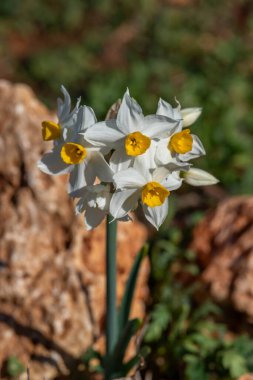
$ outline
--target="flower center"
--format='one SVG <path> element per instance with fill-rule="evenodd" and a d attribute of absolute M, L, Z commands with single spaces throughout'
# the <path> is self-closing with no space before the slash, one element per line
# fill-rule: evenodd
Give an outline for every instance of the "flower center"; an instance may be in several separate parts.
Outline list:
<path fill-rule="evenodd" d="M 151 142 L 150 138 L 146 136 L 139 132 L 133 132 L 126 137 L 125 142 L 125 147 L 127 155 L 132 156 L 137 156 L 142 154 L 146 152 L 146 151 L 150 146 Z"/>
<path fill-rule="evenodd" d="M 142 202 L 145 204 L 150 207 L 154 207 L 162 205 L 167 197 L 170 195 L 170 191 L 169 191 L 164 187 L 158 183 L 156 182 L 149 182 L 143 187 L 142 192 Z"/>
<path fill-rule="evenodd" d="M 192 150 L 193 140 L 193 139 L 190 133 L 190 129 L 186 129 L 182 131 L 174 134 L 171 138 L 169 142 L 168 148 L 174 152 L 181 154 L 187 153 L 188 152 Z"/>
<path fill-rule="evenodd" d="M 68 164 L 78 164 L 83 161 L 86 156 L 87 156 L 87 152 L 85 148 L 81 145 L 76 143 L 69 142 L 71 143 L 68 143 L 64 144 L 61 150 L 61 157 L 64 162 Z"/>
<path fill-rule="evenodd" d="M 48 141 L 53 140 L 60 138 L 61 134 L 61 126 L 58 124 L 54 122 L 50 121 L 43 121 L 42 124 L 42 136 L 44 141 Z"/>

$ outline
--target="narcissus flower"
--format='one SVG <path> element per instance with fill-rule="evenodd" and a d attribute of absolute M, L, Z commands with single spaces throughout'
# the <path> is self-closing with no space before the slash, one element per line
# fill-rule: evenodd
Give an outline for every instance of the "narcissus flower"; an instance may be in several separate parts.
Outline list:
<path fill-rule="evenodd" d="M 98 185 L 88 186 L 82 191 L 81 197 L 78 202 L 76 206 L 76 213 L 80 214 L 85 212 L 84 216 L 84 220 L 85 224 L 87 230 L 93 229 L 101 223 L 109 211 L 109 207 L 111 198 L 111 192 L 109 184 L 96 184 Z"/>
<path fill-rule="evenodd" d="M 57 110 L 58 122 L 52 121 L 42 121 L 42 136 L 44 141 L 54 140 L 57 144 L 58 140 L 64 139 L 64 134 L 67 134 L 67 129 L 73 127 L 76 121 L 80 102 L 81 99 L 79 98 L 73 110 L 71 112 L 71 99 L 69 94 L 65 87 L 61 85 L 61 90 L 65 99 L 58 98 L 58 105 Z"/>
<path fill-rule="evenodd" d="M 173 164 L 179 166 L 185 167 L 185 164 L 190 160 L 205 154 L 204 148 L 200 140 L 196 135 L 192 134 L 189 128 L 185 129 L 181 129 L 185 126 L 191 125 L 201 113 L 201 108 L 190 108 L 181 110 L 180 106 L 174 109 L 170 104 L 161 99 L 160 98 L 158 105 L 157 114 L 170 117 L 181 116 L 181 121 L 177 127 L 172 131 L 168 137 L 160 140 L 157 145 L 156 158 L 157 165 L 168 165 Z"/>
<path fill-rule="evenodd" d="M 130 97 L 129 91 L 126 91 L 119 109 L 116 120 L 111 120 L 98 123 L 91 130 L 86 132 L 86 138 L 95 145 L 100 146 L 107 146 L 114 150 L 110 163 L 115 171 L 125 169 L 133 165 L 135 158 L 148 152 L 148 150 L 153 148 L 154 146 L 153 142 L 165 134 L 169 136 L 171 132 L 178 126 L 179 122 L 177 119 L 158 115 L 154 115 L 144 116 L 141 108 L 135 100 Z"/>
<path fill-rule="evenodd" d="M 68 133 L 65 140 L 61 140 L 50 152 L 46 153 L 38 163 L 38 167 L 44 172 L 51 175 L 57 175 L 70 173 L 69 184 L 69 192 L 71 196 L 78 196 L 78 192 L 87 185 L 92 185 L 97 177 L 106 182 L 112 181 L 112 172 L 102 153 L 100 151 L 101 149 L 90 144 L 85 138 L 85 133 L 87 130 L 92 128 L 96 121 L 95 115 L 92 109 L 86 106 L 82 106 L 79 110 L 75 124 L 71 128 L 71 133 Z M 68 136 L 70 140 L 67 139 Z"/>
<path fill-rule="evenodd" d="M 146 218 L 154 227 L 158 229 L 165 219 L 168 213 L 168 210 L 170 191 L 177 189 L 181 186 L 182 182 L 178 172 L 171 173 L 163 167 L 151 171 L 141 165 L 137 168 L 129 168 L 117 173 L 113 177 L 114 183 L 117 190 L 112 197 L 110 207 L 110 213 L 115 219 L 122 218 L 137 207 L 139 200 L 141 204 Z"/>
<path fill-rule="evenodd" d="M 80 99 L 71 111 L 71 99 L 66 89 L 62 86 L 64 100 L 58 98 L 58 122 L 46 121 L 42 122 L 42 134 L 45 141 L 53 140 L 53 147 L 51 151 L 45 154 L 39 162 L 38 167 L 47 174 L 56 175 L 69 173 L 69 195 L 79 199 L 76 206 L 76 213 L 84 213 L 85 226 L 89 230 L 99 225 L 107 214 L 111 214 L 115 219 L 125 221 L 130 219 L 129 213 L 141 204 L 146 218 L 157 230 L 167 216 L 171 191 L 175 190 L 180 187 L 183 181 L 194 186 L 208 185 L 218 183 L 217 179 L 205 171 L 191 167 L 190 160 L 205 154 L 203 146 L 198 137 L 192 133 L 189 127 L 194 123 L 201 113 L 201 108 L 191 108 L 181 109 L 180 103 L 175 108 L 160 98 L 156 114 L 144 116 L 141 108 L 137 102 L 132 98 L 127 90 L 120 105 L 113 115 L 114 119 L 97 122 L 94 112 L 90 107 L 84 106 L 79 107 Z"/>

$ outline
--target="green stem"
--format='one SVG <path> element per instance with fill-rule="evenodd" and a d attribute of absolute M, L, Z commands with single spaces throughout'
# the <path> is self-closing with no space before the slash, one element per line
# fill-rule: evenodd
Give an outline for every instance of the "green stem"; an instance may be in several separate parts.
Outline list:
<path fill-rule="evenodd" d="M 107 218 L 106 233 L 106 355 L 108 359 L 113 350 L 115 346 L 117 338 L 117 322 L 116 299 L 116 277 L 117 273 L 116 268 L 116 255 L 117 233 L 117 221 L 112 221 L 112 217 L 108 216 Z M 106 366 L 105 373 L 105 380 L 111 380 L 112 378 L 111 369 Z"/>

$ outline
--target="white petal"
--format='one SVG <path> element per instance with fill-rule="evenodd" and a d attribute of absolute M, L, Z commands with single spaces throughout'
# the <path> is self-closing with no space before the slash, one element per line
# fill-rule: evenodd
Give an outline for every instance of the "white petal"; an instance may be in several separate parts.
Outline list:
<path fill-rule="evenodd" d="M 162 166 L 155 169 L 152 174 L 152 181 L 154 181 L 160 183 L 171 173 L 165 166 Z"/>
<path fill-rule="evenodd" d="M 76 126 L 75 128 L 77 133 L 82 132 L 89 128 L 95 124 L 97 120 L 94 112 L 92 108 L 87 106 L 81 106 L 78 111 L 77 117 Z"/>
<path fill-rule="evenodd" d="M 142 205 L 145 216 L 150 223 L 158 230 L 161 225 L 164 221 L 166 217 L 168 214 L 168 209 L 169 201 L 167 198 L 161 206 L 153 207 L 152 208 L 147 206 L 144 204 Z"/>
<path fill-rule="evenodd" d="M 89 230 L 93 229 L 99 225 L 103 220 L 105 217 L 107 213 L 107 212 L 98 208 L 93 208 L 87 207 L 84 218 L 85 226 L 87 230 Z"/>
<path fill-rule="evenodd" d="M 133 168 L 129 168 L 127 169 L 119 172 L 114 175 L 113 178 L 115 185 L 117 189 L 137 189 L 145 185 L 147 181 L 146 180 L 144 176 L 138 171 Z"/>
<path fill-rule="evenodd" d="M 158 165 L 165 165 L 171 162 L 174 162 L 175 160 L 172 156 L 170 150 L 168 149 L 168 145 L 169 139 L 161 139 L 157 144 L 155 157 L 155 161 L 156 161 Z"/>
<path fill-rule="evenodd" d="M 219 180 L 209 173 L 203 170 L 195 168 L 191 168 L 189 171 L 184 174 L 184 178 L 185 182 L 191 185 L 196 186 L 204 186 L 217 184 L 219 181 Z"/>
<path fill-rule="evenodd" d="M 150 169 L 155 169 L 156 167 L 155 157 L 156 151 L 157 142 L 151 140 L 151 144 L 148 150 L 143 154 L 135 157 L 133 167 L 138 171 L 143 174 L 143 176 L 149 181 L 151 176 L 146 174 L 149 173 Z"/>
<path fill-rule="evenodd" d="M 163 116 L 155 115 L 149 115 L 144 118 L 142 122 L 144 126 L 142 129 L 142 133 L 147 136 L 151 138 L 160 138 L 164 136 L 170 136 L 171 134 L 176 132 L 180 128 L 180 119 L 176 121 Z"/>
<path fill-rule="evenodd" d="M 61 90 L 63 94 L 64 98 L 64 100 L 63 100 L 60 98 L 57 99 L 58 107 L 58 117 L 60 122 L 64 120 L 68 115 L 70 111 L 71 107 L 71 99 L 69 94 L 65 87 L 62 84 L 61 86 Z"/>
<path fill-rule="evenodd" d="M 59 175 L 68 173 L 72 171 L 73 167 L 73 165 L 69 165 L 64 162 L 61 158 L 60 153 L 61 147 L 56 147 L 56 148 L 49 152 L 43 155 L 42 159 L 37 163 L 38 168 L 45 173 L 51 175 Z"/>
<path fill-rule="evenodd" d="M 185 162 L 192 159 L 199 157 L 206 154 L 205 150 L 200 140 L 196 135 L 192 135 L 193 139 L 193 144 L 192 149 L 191 151 L 184 154 L 179 154 L 178 156 L 180 160 Z"/>
<path fill-rule="evenodd" d="M 111 199 L 110 206 L 110 214 L 116 219 L 122 218 L 126 216 L 128 212 L 136 208 L 136 205 L 140 196 L 140 191 L 135 189 L 127 189 L 129 190 L 117 191 L 113 194 L 113 195 Z"/>
<path fill-rule="evenodd" d="M 183 118 L 183 126 L 186 127 L 187 127 L 193 124 L 198 118 L 201 114 L 202 112 L 202 108 L 197 108 L 198 107 L 194 108 L 186 108 L 181 110 L 181 111 Z"/>
<path fill-rule="evenodd" d="M 182 179 L 179 173 L 181 172 L 176 171 L 175 172 L 168 174 L 161 182 L 161 184 L 165 187 L 170 191 L 178 189 L 182 184 Z"/>
<path fill-rule="evenodd" d="M 115 120 L 107 120 L 109 121 L 105 121 L 97 123 L 90 128 L 89 127 L 85 133 L 85 138 L 92 143 L 97 146 L 108 146 L 112 148 L 122 139 L 125 137 L 124 134 L 115 127 Z"/>
<path fill-rule="evenodd" d="M 126 170 L 131 164 L 133 160 L 133 158 L 127 155 L 125 151 L 125 147 L 123 145 L 121 148 L 114 151 L 110 159 L 110 166 L 113 172 L 116 173 L 119 171 Z"/>
<path fill-rule="evenodd" d="M 62 126 L 67 127 L 68 127 L 72 126 L 76 119 L 76 115 L 78 110 L 81 99 L 81 98 L 78 99 L 76 105 L 72 111 L 71 113 L 71 99 L 69 94 L 67 90 L 66 90 L 64 86 L 61 86 L 61 90 L 64 96 L 64 101 L 60 98 L 58 98 L 58 111 L 57 111 L 59 122 Z"/>
<path fill-rule="evenodd" d="M 87 157 L 84 161 L 77 165 L 75 165 L 73 170 L 70 175 L 68 187 L 68 192 L 71 197 L 79 197 L 85 186 L 89 185 L 93 185 L 95 181 L 96 175 L 92 164 L 88 158 Z"/>
<path fill-rule="evenodd" d="M 160 98 L 158 104 L 158 106 L 156 114 L 158 115 L 165 116 L 174 120 L 178 120 L 182 118 L 182 116 L 180 112 L 180 107 L 174 108 L 167 102 Z"/>
<path fill-rule="evenodd" d="M 113 180 L 113 174 L 114 174 L 112 170 L 106 161 L 101 153 L 97 152 L 92 152 L 90 156 L 90 165 L 93 165 L 93 168 L 94 172 L 99 179 L 103 182 L 112 182 Z"/>
<path fill-rule="evenodd" d="M 140 129 L 140 125 L 143 118 L 142 110 L 141 109 L 137 102 L 131 98 L 128 91 L 126 91 L 122 100 L 117 116 L 117 125 L 118 127 L 124 135 L 128 135 L 128 134 Z"/>

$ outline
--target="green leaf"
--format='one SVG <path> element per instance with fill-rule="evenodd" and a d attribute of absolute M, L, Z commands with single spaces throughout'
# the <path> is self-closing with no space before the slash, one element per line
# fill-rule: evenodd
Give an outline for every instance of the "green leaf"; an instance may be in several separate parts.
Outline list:
<path fill-rule="evenodd" d="M 136 284 L 139 271 L 141 263 L 144 257 L 147 255 L 148 251 L 148 246 L 146 243 L 144 246 L 136 257 L 126 284 L 125 291 L 122 300 L 121 305 L 118 312 L 118 322 L 119 326 L 118 331 L 122 331 L 122 330 L 125 326 L 128 320 L 130 314 L 132 301 L 133 299 Z"/>
<path fill-rule="evenodd" d="M 124 329 L 119 337 L 118 341 L 111 355 L 110 355 L 104 359 L 106 362 L 106 367 L 111 367 L 111 371 L 115 376 L 119 374 L 123 369 L 124 365 L 123 363 L 124 357 L 130 341 L 133 336 L 135 335 L 141 324 L 139 319 L 134 319 L 129 321 L 128 321 Z"/>
<path fill-rule="evenodd" d="M 235 378 L 239 377 L 247 372 L 247 368 L 245 358 L 239 354 L 239 353 L 232 349 L 225 351 L 222 355 L 222 364 L 224 368 L 228 370 L 231 376 L 231 377 Z"/>
<path fill-rule="evenodd" d="M 161 336 L 162 334 L 168 326 L 168 325 L 171 320 L 171 314 L 169 310 L 168 309 L 167 305 L 162 304 L 158 304 L 155 308 L 151 315 L 151 321 L 147 327 L 147 331 L 144 338 L 145 342 L 150 342 L 158 340 Z"/>

